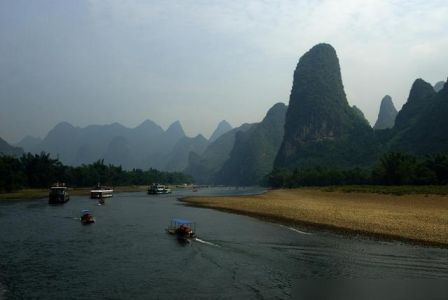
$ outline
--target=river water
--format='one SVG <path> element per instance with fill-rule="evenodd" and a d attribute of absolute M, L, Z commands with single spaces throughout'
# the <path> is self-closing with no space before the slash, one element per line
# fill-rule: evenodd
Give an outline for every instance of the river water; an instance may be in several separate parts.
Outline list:
<path fill-rule="evenodd" d="M 143 193 L 117 193 L 102 206 L 87 197 L 75 196 L 63 206 L 49 206 L 46 200 L 0 201 L 0 299 L 198 299 L 290 299 L 298 283 L 304 280 L 353 279 L 448 279 L 448 249 L 419 246 L 393 241 L 380 241 L 361 236 L 350 236 L 306 228 L 284 226 L 249 217 L 202 208 L 187 207 L 175 199 L 180 196 L 204 194 L 217 195 L 261 192 L 256 189 L 215 188 L 194 193 L 187 190 L 176 191 L 170 195 L 147 195 Z M 185 218 L 196 222 L 199 239 L 187 245 L 180 244 L 164 231 L 171 218 Z M 98 221 L 94 224 L 85 226 L 80 224 L 79 217 L 82 209 L 90 209 Z"/>

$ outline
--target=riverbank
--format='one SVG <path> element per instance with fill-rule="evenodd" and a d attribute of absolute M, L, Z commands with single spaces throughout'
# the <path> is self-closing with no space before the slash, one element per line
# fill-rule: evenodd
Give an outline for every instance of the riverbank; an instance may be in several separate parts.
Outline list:
<path fill-rule="evenodd" d="M 48 197 L 49 189 L 24 189 L 19 191 L 8 193 L 0 193 L 0 200 L 7 200 L 28 199 L 38 199 Z M 114 193 L 131 192 L 137 192 L 146 191 L 148 187 L 146 186 L 119 186 L 114 188 Z M 69 188 L 69 192 L 71 196 L 76 195 L 86 196 L 90 194 L 91 188 Z"/>
<path fill-rule="evenodd" d="M 273 190 L 261 195 L 226 197 L 187 197 L 180 200 L 190 205 L 217 209 L 254 216 L 266 218 L 289 224 L 299 224 L 331 229 L 341 231 L 367 234 L 383 238 L 394 238 L 426 244 L 448 247 L 448 196 L 440 195 L 416 194 L 399 196 L 360 192 L 325 191 L 320 189 L 310 188 Z"/>

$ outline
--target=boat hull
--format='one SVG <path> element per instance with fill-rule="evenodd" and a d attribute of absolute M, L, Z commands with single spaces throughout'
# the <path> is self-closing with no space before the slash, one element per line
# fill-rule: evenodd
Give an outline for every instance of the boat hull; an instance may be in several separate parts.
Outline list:
<path fill-rule="evenodd" d="M 69 195 L 51 195 L 50 194 L 48 203 L 51 204 L 63 204 L 69 201 L 70 198 Z"/>
<path fill-rule="evenodd" d="M 90 196 L 92 199 L 96 199 L 109 198 L 113 196 L 113 191 L 91 191 Z"/>

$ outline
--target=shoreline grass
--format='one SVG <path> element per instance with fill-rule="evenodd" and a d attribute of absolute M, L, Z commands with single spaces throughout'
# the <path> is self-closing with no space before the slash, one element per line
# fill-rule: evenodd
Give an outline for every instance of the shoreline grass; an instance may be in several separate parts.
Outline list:
<path fill-rule="evenodd" d="M 360 193 L 369 193 L 384 194 L 400 196 L 403 195 L 419 194 L 430 195 L 448 195 L 448 185 L 421 185 L 423 186 L 415 185 L 393 186 L 371 185 L 347 185 L 345 186 L 335 186 L 319 187 L 317 188 L 327 192 L 333 192 L 337 191 L 349 193 L 355 192 Z"/>
<path fill-rule="evenodd" d="M 0 193 L 0 201 L 27 200 L 36 199 L 40 199 L 48 197 L 49 189 L 24 189 L 18 191 L 7 193 Z M 140 186 L 134 185 L 136 186 L 120 186 L 114 187 L 114 193 L 135 192 L 147 191 L 147 186 Z M 89 196 L 91 188 L 85 188 L 69 188 L 69 192 L 71 196 Z"/>
<path fill-rule="evenodd" d="M 196 197 L 186 197 L 179 200 L 189 205 L 210 208 L 262 218 L 290 225 L 293 224 L 304 225 L 346 233 L 358 233 L 384 239 L 394 239 L 435 246 L 448 247 L 448 197 L 440 195 L 431 195 L 411 194 L 400 196 L 361 192 L 324 191 L 316 188 L 301 188 L 303 189 L 280 190 L 273 190 L 261 195 L 246 196 Z"/>

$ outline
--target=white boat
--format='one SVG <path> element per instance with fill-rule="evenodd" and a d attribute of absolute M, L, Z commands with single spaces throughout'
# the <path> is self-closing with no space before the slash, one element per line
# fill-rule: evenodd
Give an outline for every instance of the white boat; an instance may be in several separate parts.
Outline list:
<path fill-rule="evenodd" d="M 49 204 L 62 204 L 68 201 L 69 201 L 70 197 L 69 196 L 68 189 L 65 185 L 64 183 L 61 184 L 57 183 L 56 184 L 49 188 Z"/>
<path fill-rule="evenodd" d="M 113 196 L 113 188 L 106 187 L 99 184 L 89 192 L 92 199 L 99 199 L 111 197 Z"/>
<path fill-rule="evenodd" d="M 148 189 L 148 194 L 166 194 L 171 193 L 171 189 L 164 185 L 158 184 L 152 184 Z"/>

